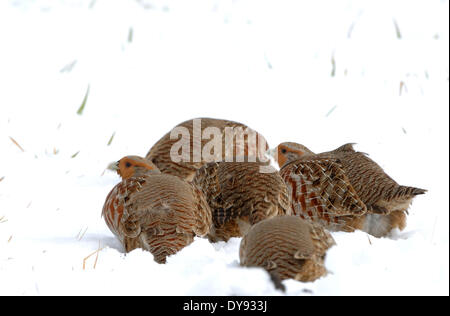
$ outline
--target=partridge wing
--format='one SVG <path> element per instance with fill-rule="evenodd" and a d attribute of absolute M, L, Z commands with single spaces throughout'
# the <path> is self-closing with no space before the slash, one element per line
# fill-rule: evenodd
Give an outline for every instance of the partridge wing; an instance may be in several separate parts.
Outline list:
<path fill-rule="evenodd" d="M 314 220 L 324 220 L 329 221 L 331 216 L 362 215 L 367 211 L 366 207 L 359 197 L 342 167 L 339 160 L 328 158 L 315 158 L 306 160 L 298 160 L 288 164 L 280 170 L 281 175 L 288 187 L 292 200 L 292 206 L 294 213 L 298 215 L 303 214 Z"/>

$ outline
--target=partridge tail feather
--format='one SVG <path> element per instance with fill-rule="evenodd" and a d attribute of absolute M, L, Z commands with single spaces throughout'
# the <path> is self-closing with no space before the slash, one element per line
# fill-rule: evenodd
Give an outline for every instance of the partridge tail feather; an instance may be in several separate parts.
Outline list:
<path fill-rule="evenodd" d="M 397 189 L 392 191 L 389 197 L 390 200 L 394 199 L 405 198 L 412 198 L 417 195 L 425 194 L 428 190 L 413 187 L 403 186 L 399 186 Z"/>

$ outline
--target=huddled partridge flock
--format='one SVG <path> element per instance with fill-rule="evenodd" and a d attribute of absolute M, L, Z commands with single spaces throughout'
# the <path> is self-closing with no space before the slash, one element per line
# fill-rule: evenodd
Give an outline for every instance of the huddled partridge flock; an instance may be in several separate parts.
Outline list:
<path fill-rule="evenodd" d="M 328 231 L 347 231 L 361 230 L 376 237 L 388 236 L 393 229 L 403 230 L 406 225 L 406 215 L 413 198 L 427 190 L 400 185 L 387 175 L 382 168 L 365 154 L 354 150 L 352 144 L 346 144 L 332 151 L 316 154 L 298 143 L 282 143 L 269 152 L 265 137 L 241 123 L 209 118 L 200 118 L 181 123 L 165 135 L 151 148 L 146 157 L 126 156 L 108 166 L 123 178 L 107 196 L 102 213 L 107 225 L 122 244 L 127 253 L 139 247 L 152 253 L 156 262 L 165 263 L 167 257 L 176 253 L 193 242 L 195 236 L 208 238 L 210 242 L 225 241 L 233 237 L 242 237 L 239 253 L 241 266 L 262 267 L 279 280 L 289 279 L 310 282 L 328 274 L 324 263 L 327 250 L 336 243 Z M 265 152 L 271 154 L 280 167 L 280 172 L 271 166 Z M 214 147 L 210 143 L 214 136 L 222 141 Z"/>

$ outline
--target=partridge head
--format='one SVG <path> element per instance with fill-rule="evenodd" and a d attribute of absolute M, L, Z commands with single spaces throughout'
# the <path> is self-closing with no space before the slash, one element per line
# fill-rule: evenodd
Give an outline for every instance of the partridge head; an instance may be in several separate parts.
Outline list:
<path fill-rule="evenodd" d="M 285 142 L 276 147 L 272 152 L 274 153 L 274 159 L 278 164 L 280 168 L 287 163 L 302 158 L 300 157 L 311 156 L 315 154 L 303 145 L 292 142 Z"/>
<path fill-rule="evenodd" d="M 122 179 L 128 179 L 132 177 L 137 177 L 146 175 L 151 174 L 157 174 L 161 173 L 157 167 L 150 161 L 138 156 L 134 156 L 130 155 L 131 156 L 126 156 L 115 162 L 110 163 L 107 168 L 111 170 L 116 171 Z"/>

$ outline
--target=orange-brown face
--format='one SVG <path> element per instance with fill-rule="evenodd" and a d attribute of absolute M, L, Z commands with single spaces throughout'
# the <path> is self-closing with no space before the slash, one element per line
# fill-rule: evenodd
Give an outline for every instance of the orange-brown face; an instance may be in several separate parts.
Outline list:
<path fill-rule="evenodd" d="M 275 159 L 277 162 L 280 168 L 284 166 L 287 163 L 295 160 L 298 159 L 306 153 L 312 153 L 307 148 L 302 145 L 294 143 L 281 143 L 277 148 L 276 154 L 277 154 L 276 158 Z"/>
<path fill-rule="evenodd" d="M 149 171 L 158 171 L 158 169 L 150 162 L 140 157 L 134 156 L 126 156 L 118 161 L 115 165 L 115 169 L 122 179 L 127 179 L 134 176 L 139 176 L 144 174 Z"/>

